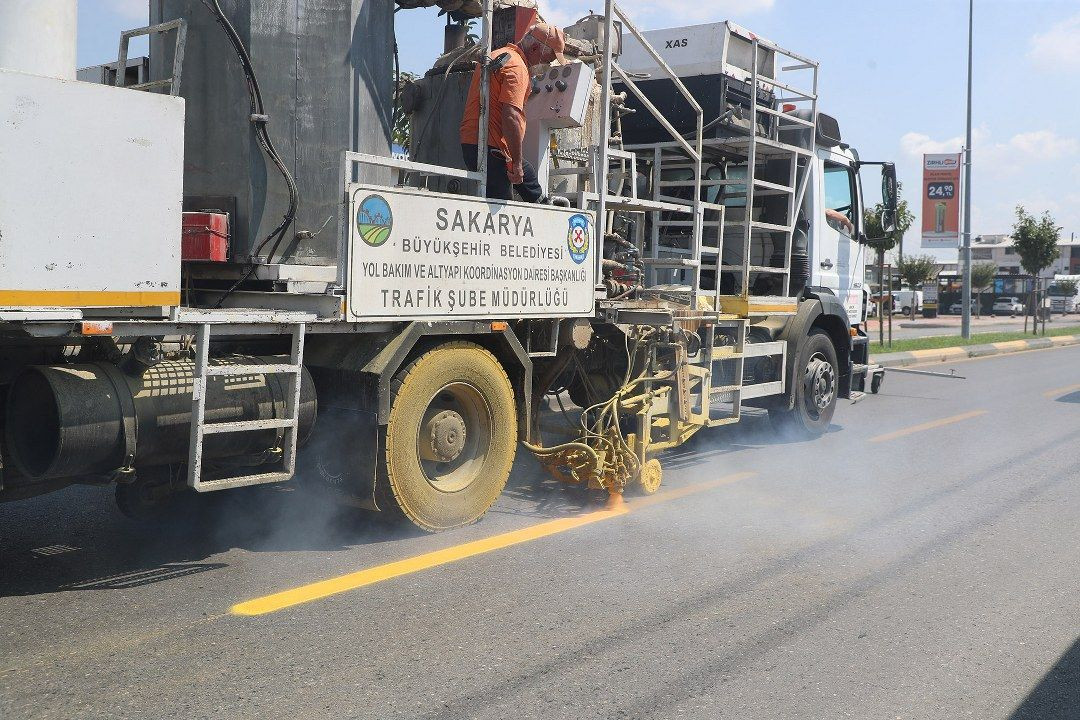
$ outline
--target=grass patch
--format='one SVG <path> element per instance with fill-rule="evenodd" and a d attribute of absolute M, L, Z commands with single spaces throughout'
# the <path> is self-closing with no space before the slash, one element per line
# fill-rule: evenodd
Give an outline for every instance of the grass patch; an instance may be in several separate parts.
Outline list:
<path fill-rule="evenodd" d="M 1021 332 L 1001 332 L 973 334 L 970 339 L 964 339 L 958 336 L 937 336 L 899 340 L 894 341 L 891 346 L 883 346 L 875 341 L 870 344 L 870 355 L 885 353 L 900 352 L 929 349 L 936 349 L 1003 342 L 1043 337 Z M 1068 335 L 1080 335 L 1080 327 L 1073 325 L 1066 327 L 1048 328 L 1045 337 Z"/>

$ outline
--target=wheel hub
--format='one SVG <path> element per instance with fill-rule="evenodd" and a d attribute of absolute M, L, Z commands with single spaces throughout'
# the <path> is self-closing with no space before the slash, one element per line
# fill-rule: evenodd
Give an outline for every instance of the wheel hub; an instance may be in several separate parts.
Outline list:
<path fill-rule="evenodd" d="M 432 459 L 442 462 L 452 462 L 460 456 L 465 446 L 466 440 L 466 424 L 461 414 L 453 410 L 445 410 L 436 414 L 428 421 L 425 434 L 429 439 Z"/>
<path fill-rule="evenodd" d="M 810 404 L 819 412 L 826 410 L 832 402 L 835 391 L 835 377 L 832 365 L 826 359 L 814 357 L 808 364 L 805 378 L 806 394 Z"/>

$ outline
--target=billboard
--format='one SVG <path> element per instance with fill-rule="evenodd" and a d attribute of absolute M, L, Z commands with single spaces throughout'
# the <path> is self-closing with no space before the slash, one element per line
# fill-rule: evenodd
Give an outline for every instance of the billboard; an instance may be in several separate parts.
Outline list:
<path fill-rule="evenodd" d="M 960 177 L 962 158 L 961 152 L 950 154 L 925 154 L 923 163 L 922 200 L 922 248 L 956 248 L 959 244 L 960 210 Z"/>

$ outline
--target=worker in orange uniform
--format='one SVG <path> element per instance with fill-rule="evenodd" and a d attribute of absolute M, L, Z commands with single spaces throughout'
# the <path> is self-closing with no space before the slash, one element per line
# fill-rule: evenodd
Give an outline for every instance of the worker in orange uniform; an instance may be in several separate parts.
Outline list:
<path fill-rule="evenodd" d="M 527 202 L 544 202 L 545 194 L 538 182 L 535 170 L 523 157 L 523 145 L 526 129 L 525 105 L 531 90 L 531 66 L 564 61 L 565 38 L 563 30 L 545 23 L 537 23 L 518 42 L 493 51 L 491 56 L 493 68 L 489 88 L 490 102 L 488 144 L 490 153 L 487 170 L 487 196 L 493 199 L 512 200 L 512 188 Z M 477 66 L 473 76 L 460 129 L 461 144 L 466 167 L 472 171 L 478 170 L 478 150 L 481 66 Z"/>

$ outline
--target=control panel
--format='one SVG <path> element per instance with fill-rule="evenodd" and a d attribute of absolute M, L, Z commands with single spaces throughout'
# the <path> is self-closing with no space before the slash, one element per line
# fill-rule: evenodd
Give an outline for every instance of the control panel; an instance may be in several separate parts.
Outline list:
<path fill-rule="evenodd" d="M 552 130 L 581 127 L 584 123 L 589 104 L 590 92 L 595 83 L 595 71 L 593 66 L 578 61 L 560 66 L 553 66 L 543 73 L 533 76 L 531 92 L 525 108 L 527 124 L 524 146 L 524 156 L 536 169 L 540 185 L 547 192 L 549 187 L 550 151 L 550 135 Z"/>
<path fill-rule="evenodd" d="M 545 123 L 549 129 L 579 127 L 583 124 L 589 95 L 589 91 L 594 81 L 594 71 L 592 66 L 578 62 L 562 66 L 554 66 L 546 72 L 533 77 L 531 91 L 525 110 L 530 127 L 535 123 Z"/>

